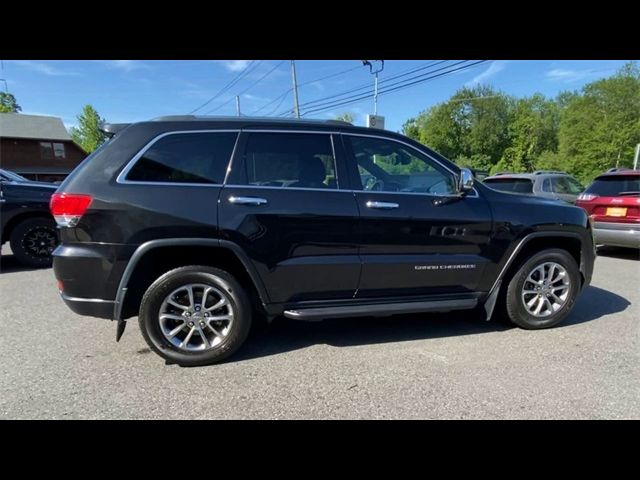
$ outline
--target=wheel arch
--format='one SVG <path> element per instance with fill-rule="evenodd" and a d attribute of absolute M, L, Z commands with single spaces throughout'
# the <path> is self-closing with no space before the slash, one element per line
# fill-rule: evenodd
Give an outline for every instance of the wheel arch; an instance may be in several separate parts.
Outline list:
<path fill-rule="evenodd" d="M 115 300 L 113 318 L 118 320 L 134 316 L 142 296 L 150 284 L 163 273 L 179 266 L 187 264 L 200 264 L 220 268 L 238 277 L 238 281 L 248 288 L 250 295 L 264 306 L 269 303 L 269 297 L 262 281 L 252 262 L 237 244 L 225 240 L 201 238 L 172 238 L 147 241 L 140 245 L 131 256 L 120 280 Z"/>
<path fill-rule="evenodd" d="M 584 245 L 583 245 L 581 236 L 575 232 L 559 231 L 547 231 L 543 232 L 536 232 L 530 233 L 521 238 L 514 248 L 509 254 L 490 290 L 485 301 L 486 320 L 490 320 L 498 297 L 503 290 L 502 285 L 508 281 L 524 260 L 533 254 L 548 248 L 558 248 L 563 249 L 572 255 L 579 267 L 582 285 L 584 285 L 586 281 L 582 258 Z"/>

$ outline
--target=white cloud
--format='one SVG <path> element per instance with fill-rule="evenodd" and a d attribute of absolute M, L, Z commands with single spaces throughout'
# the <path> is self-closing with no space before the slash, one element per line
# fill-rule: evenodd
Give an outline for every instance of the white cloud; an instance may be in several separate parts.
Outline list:
<path fill-rule="evenodd" d="M 148 69 L 149 66 L 139 61 L 133 60 L 108 60 L 103 62 L 111 68 L 121 70 L 127 72 L 139 69 Z"/>
<path fill-rule="evenodd" d="M 45 75 L 52 76 L 76 76 L 80 73 L 73 71 L 65 70 L 55 67 L 48 63 L 26 60 L 21 60 L 14 62 L 18 65 L 28 69 Z"/>
<path fill-rule="evenodd" d="M 568 83 L 583 79 L 593 74 L 592 70 L 578 70 L 560 69 L 556 68 L 546 72 L 545 77 L 550 80 L 561 81 Z"/>
<path fill-rule="evenodd" d="M 472 86 L 482 82 L 485 82 L 496 75 L 505 68 L 506 61 L 494 61 L 486 70 L 476 76 L 471 80 L 464 85 L 468 86 Z"/>
<path fill-rule="evenodd" d="M 219 61 L 226 69 L 232 72 L 238 72 L 246 68 L 252 60 L 227 60 L 225 61 Z"/>

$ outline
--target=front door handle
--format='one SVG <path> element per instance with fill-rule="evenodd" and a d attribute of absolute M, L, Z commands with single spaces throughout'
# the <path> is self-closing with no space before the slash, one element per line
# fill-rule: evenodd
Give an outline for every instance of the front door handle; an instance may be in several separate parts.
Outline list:
<path fill-rule="evenodd" d="M 399 208 L 399 204 L 397 203 L 389 202 L 367 201 L 365 205 L 369 208 L 380 209 L 394 209 Z"/>
<path fill-rule="evenodd" d="M 231 196 L 228 201 L 233 204 L 240 205 L 249 205 L 258 206 L 267 204 L 268 203 L 267 199 L 256 197 Z"/>

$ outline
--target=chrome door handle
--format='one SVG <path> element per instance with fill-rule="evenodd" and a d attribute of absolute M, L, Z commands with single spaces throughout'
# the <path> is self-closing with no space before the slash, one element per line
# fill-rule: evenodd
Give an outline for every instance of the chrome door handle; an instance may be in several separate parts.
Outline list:
<path fill-rule="evenodd" d="M 380 209 L 394 209 L 399 208 L 399 203 L 385 202 L 371 201 L 367 201 L 365 205 L 369 208 Z"/>
<path fill-rule="evenodd" d="M 233 204 L 240 205 L 249 205 L 258 206 L 267 204 L 268 203 L 267 199 L 256 197 L 231 196 L 228 201 Z"/>

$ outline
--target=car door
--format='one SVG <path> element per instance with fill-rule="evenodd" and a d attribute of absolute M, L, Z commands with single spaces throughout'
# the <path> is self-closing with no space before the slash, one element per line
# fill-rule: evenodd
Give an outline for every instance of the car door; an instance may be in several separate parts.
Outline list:
<path fill-rule="evenodd" d="M 475 191 L 461 198 L 457 196 L 457 176 L 432 156 L 402 141 L 381 136 L 348 134 L 342 136 L 350 163 L 350 175 L 360 213 L 361 246 L 359 251 L 363 264 L 357 297 L 415 296 L 474 292 L 480 284 L 485 267 L 489 261 L 489 241 L 492 225 L 491 213 L 488 203 Z"/>
<path fill-rule="evenodd" d="M 222 191 L 219 203 L 220 226 L 222 238 L 238 244 L 249 257 L 261 277 L 272 303 L 286 303 L 310 300 L 325 300 L 352 297 L 357 287 L 361 267 L 358 255 L 358 210 L 353 194 L 350 190 L 340 151 L 335 150 L 332 132 L 279 131 L 247 130 L 242 133 L 229 177 Z"/>

